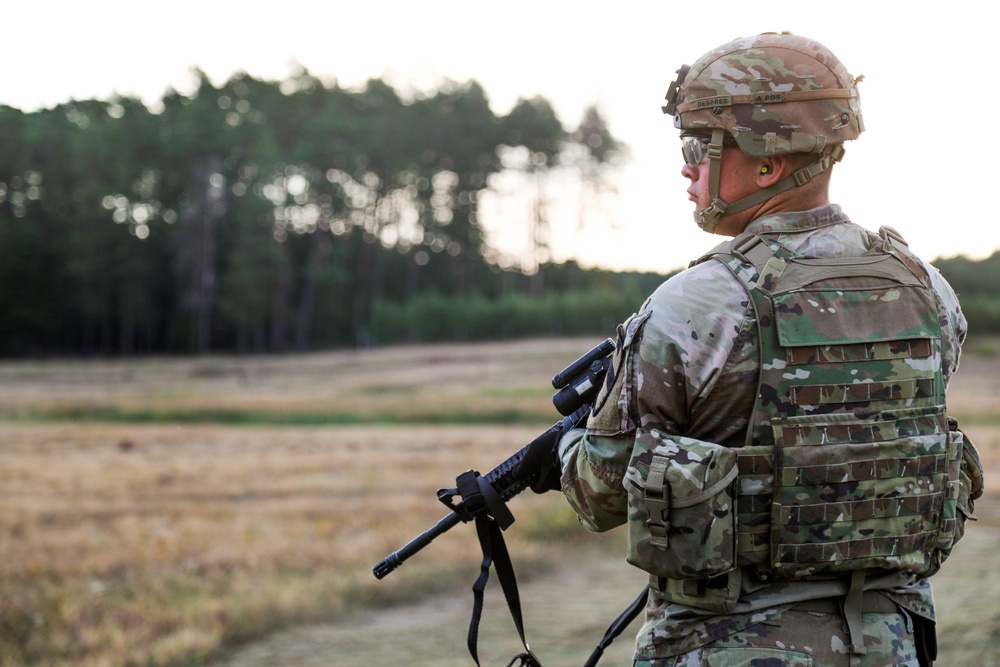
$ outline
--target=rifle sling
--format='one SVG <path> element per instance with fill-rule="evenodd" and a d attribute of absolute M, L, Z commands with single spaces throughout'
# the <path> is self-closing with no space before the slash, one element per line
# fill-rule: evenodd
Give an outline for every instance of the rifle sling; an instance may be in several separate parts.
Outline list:
<path fill-rule="evenodd" d="M 584 667 L 596 667 L 605 650 L 645 608 L 649 593 L 649 586 L 646 586 L 635 600 L 610 625 L 601 641 L 594 650 Z"/>
<path fill-rule="evenodd" d="M 512 659 L 508 666 L 514 665 L 517 660 L 522 667 L 541 667 L 541 664 L 531 651 L 526 641 L 515 574 L 505 543 L 500 525 L 489 517 L 481 515 L 475 519 L 476 528 L 483 554 L 480 575 L 473 587 L 474 605 L 468 636 L 468 648 L 476 664 L 480 665 L 477 648 L 478 630 L 483 608 L 485 588 L 489 578 L 489 572 L 491 564 L 496 568 L 497 574 L 513 620 L 525 651 Z"/>

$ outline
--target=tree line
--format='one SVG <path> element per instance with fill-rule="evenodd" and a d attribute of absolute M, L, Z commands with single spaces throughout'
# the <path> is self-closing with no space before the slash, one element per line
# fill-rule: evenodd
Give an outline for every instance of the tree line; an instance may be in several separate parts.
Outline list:
<path fill-rule="evenodd" d="M 972 260 L 963 256 L 937 259 L 932 263 L 950 283 L 958 295 L 964 313 L 968 321 L 970 335 L 1000 335 L 1000 255 L 1000 251 L 997 251 L 983 260 Z"/>
<path fill-rule="evenodd" d="M 406 95 L 378 78 L 355 90 L 325 83 L 303 71 L 282 81 L 264 81 L 239 72 L 218 88 L 198 71 L 194 93 L 168 92 L 154 109 L 132 98 L 75 101 L 31 113 L 0 105 L 0 355 L 194 353 L 213 351 L 283 351 L 473 336 L 484 327 L 484 304 L 501 304 L 511 317 L 489 331 L 496 335 L 570 331 L 580 327 L 580 318 L 538 319 L 542 293 L 645 289 L 656 277 L 584 271 L 574 265 L 556 266 L 549 261 L 545 186 L 557 175 L 582 191 L 600 192 L 624 151 L 595 107 L 588 109 L 577 127 L 568 130 L 545 98 L 521 99 L 506 115 L 495 114 L 478 82 L 442 82 L 437 90 Z M 503 262 L 486 240 L 480 218 L 481 198 L 498 174 L 516 174 L 525 187 L 524 223 L 534 242 L 525 256 Z M 477 320 L 464 325 L 461 313 L 438 313 L 442 299 Z"/>
<path fill-rule="evenodd" d="M 550 261 L 547 186 L 556 180 L 597 201 L 628 150 L 611 134 L 596 107 L 587 109 L 576 128 L 568 129 L 545 98 L 520 99 L 507 114 L 494 113 L 480 84 L 443 81 L 435 91 L 405 94 L 377 78 L 356 90 L 328 84 L 303 71 L 282 81 L 265 81 L 240 72 L 217 88 L 199 71 L 193 93 L 167 92 L 153 109 L 132 98 L 75 101 L 32 113 L 0 105 L 0 356 L 292 351 L 401 342 L 456 341 L 536 335 L 604 334 L 629 315 L 665 275 L 591 270 Z M 994 297 L 997 255 L 981 264 L 960 258 L 936 262 L 962 296 L 973 333 L 1000 333 L 1000 310 Z M 532 244 L 522 257 L 504 258 L 490 245 L 481 221 L 482 202 L 500 178 L 514 179 L 523 224 Z"/>

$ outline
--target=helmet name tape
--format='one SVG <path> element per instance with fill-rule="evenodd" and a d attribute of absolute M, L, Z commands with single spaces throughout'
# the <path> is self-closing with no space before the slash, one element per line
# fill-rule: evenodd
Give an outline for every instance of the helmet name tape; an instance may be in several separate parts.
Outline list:
<path fill-rule="evenodd" d="M 691 101 L 692 108 L 700 109 L 721 106 L 732 106 L 732 96 L 716 96 L 718 97 L 704 98 Z"/>
<path fill-rule="evenodd" d="M 854 99 L 858 97 L 857 91 L 846 89 L 825 89 L 821 90 L 778 92 L 767 91 L 741 95 L 726 95 L 692 99 L 675 106 L 675 111 L 680 112 L 687 112 L 722 106 L 794 102 L 809 102 L 825 100 Z M 840 117 L 836 114 L 832 117 Z"/>
<path fill-rule="evenodd" d="M 760 92 L 754 94 L 752 99 L 754 104 L 781 103 L 786 101 L 786 95 L 781 92 Z"/>

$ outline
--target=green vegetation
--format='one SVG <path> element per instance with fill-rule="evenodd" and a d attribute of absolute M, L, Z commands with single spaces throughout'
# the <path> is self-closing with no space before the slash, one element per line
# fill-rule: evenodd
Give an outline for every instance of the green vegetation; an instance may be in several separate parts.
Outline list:
<path fill-rule="evenodd" d="M 551 292 L 535 299 L 526 295 L 513 295 L 492 299 L 480 296 L 448 297 L 436 292 L 425 293 L 405 304 L 386 302 L 377 303 L 373 314 L 372 329 L 373 337 L 380 343 L 394 343 L 428 341 L 464 341 L 513 339 L 540 336 L 559 336 L 612 335 L 617 325 L 634 312 L 662 278 L 656 275 L 653 280 L 634 280 L 630 283 L 617 277 L 604 283 L 621 282 L 621 289 L 615 290 L 603 287 L 588 291 Z M 595 273 L 590 279 L 597 282 Z"/>
<path fill-rule="evenodd" d="M 436 91 L 401 92 L 375 78 L 356 91 L 329 84 L 303 72 L 284 81 L 263 81 L 241 73 L 217 88 L 203 76 L 190 98 L 171 91 L 152 109 L 134 99 L 82 100 L 31 113 L 0 107 L 0 356 L 122 356 L 178 353 L 303 351 L 417 342 L 497 340 L 539 335 L 602 335 L 631 313 L 665 276 L 657 274 L 617 273 L 552 263 L 546 224 L 554 186 L 580 194 L 570 201 L 599 201 L 627 154 L 594 107 L 571 130 L 544 98 L 522 99 L 505 115 L 492 111 L 485 89 L 475 82 L 442 82 Z M 978 263 L 960 257 L 936 263 L 959 292 L 974 334 L 1000 333 L 1000 254 Z M 501 257 L 486 236 L 481 217 L 499 202 L 532 245 L 521 257 Z"/>
<path fill-rule="evenodd" d="M 547 424 L 554 421 L 554 413 L 542 417 L 537 410 L 499 407 L 494 409 L 469 411 L 459 406 L 450 411 L 432 409 L 403 416 L 391 410 L 363 413 L 336 410 L 314 411 L 263 410 L 259 408 L 173 407 L 164 409 L 109 405 L 90 405 L 79 403 L 69 406 L 42 407 L 6 412 L 0 408 L 0 417 L 11 421 L 34 422 L 57 422 L 143 424 L 213 424 L 235 426 L 325 426 L 418 424 L 422 425 L 501 424 Z"/>
<path fill-rule="evenodd" d="M 0 105 L 0 356 L 121 355 L 223 351 L 256 352 L 301 351 L 405 341 L 473 340 L 533 333 L 540 328 L 558 335 L 583 328 L 552 313 L 543 319 L 518 301 L 560 295 L 561 300 L 585 300 L 596 290 L 646 294 L 662 277 L 584 271 L 574 264 L 551 265 L 546 229 L 549 185 L 575 189 L 581 202 L 604 191 L 625 152 L 595 108 L 586 110 L 575 129 L 568 129 L 544 98 L 522 99 L 505 115 L 495 113 L 479 83 L 442 82 L 438 90 L 405 94 L 374 78 L 358 91 L 327 84 L 304 72 L 285 81 L 262 81 L 241 73 L 217 88 L 200 73 L 200 86 L 189 98 L 170 91 L 154 110 L 134 99 L 82 100 L 31 113 Z M 523 257 L 503 258 L 488 244 L 480 218 L 485 194 L 524 213 L 514 219 L 534 245 Z M 486 328 L 484 314 L 498 307 L 512 314 L 509 327 Z M 491 188 L 499 176 L 509 187 Z"/>
<path fill-rule="evenodd" d="M 946 278 L 958 294 L 962 305 L 963 311 L 968 321 L 970 333 L 977 335 L 994 335 L 1000 333 L 1000 264 L 1000 250 L 982 261 L 973 261 L 964 256 L 935 260 L 934 265 Z"/>

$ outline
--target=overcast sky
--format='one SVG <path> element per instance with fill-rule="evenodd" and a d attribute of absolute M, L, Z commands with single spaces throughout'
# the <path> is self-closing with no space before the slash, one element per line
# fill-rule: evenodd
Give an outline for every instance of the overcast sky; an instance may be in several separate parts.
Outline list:
<path fill-rule="evenodd" d="M 865 3 L 750 3 L 725 0 L 710 3 L 506 1 L 502 3 L 307 1 L 229 3 L 183 0 L 161 3 L 97 0 L 87 3 L 33 2 L 4 7 L 5 30 L 0 43 L 0 103 L 30 111 L 76 99 L 109 99 L 113 94 L 133 95 L 154 105 L 170 85 L 184 93 L 197 66 L 219 85 L 239 70 L 272 80 L 287 77 L 296 62 L 318 77 L 350 86 L 377 76 L 396 86 L 432 87 L 443 78 L 480 81 L 497 113 L 506 112 L 519 97 L 546 96 L 567 125 L 576 126 L 585 107 L 597 103 L 615 135 L 629 145 L 633 160 L 622 175 L 618 202 L 611 216 L 595 216 L 580 230 L 576 219 L 555 222 L 553 250 L 557 257 L 575 256 L 586 265 L 664 271 L 682 266 L 721 240 L 698 231 L 692 220 L 676 132 L 659 107 L 676 68 L 729 39 L 765 31 L 789 31 L 816 39 L 834 51 L 853 75 L 865 75 L 860 90 L 867 132 L 851 145 L 835 173 L 832 195 L 855 221 L 873 230 L 886 223 L 900 230 L 917 252 L 929 258 L 962 254 L 981 259 L 1000 247 L 1000 230 L 992 156 L 997 145 L 996 21 L 988 16 L 988 3 L 965 0 L 931 4 L 887 0 Z M 514 252 L 522 237 L 509 227 L 505 242 Z"/>

